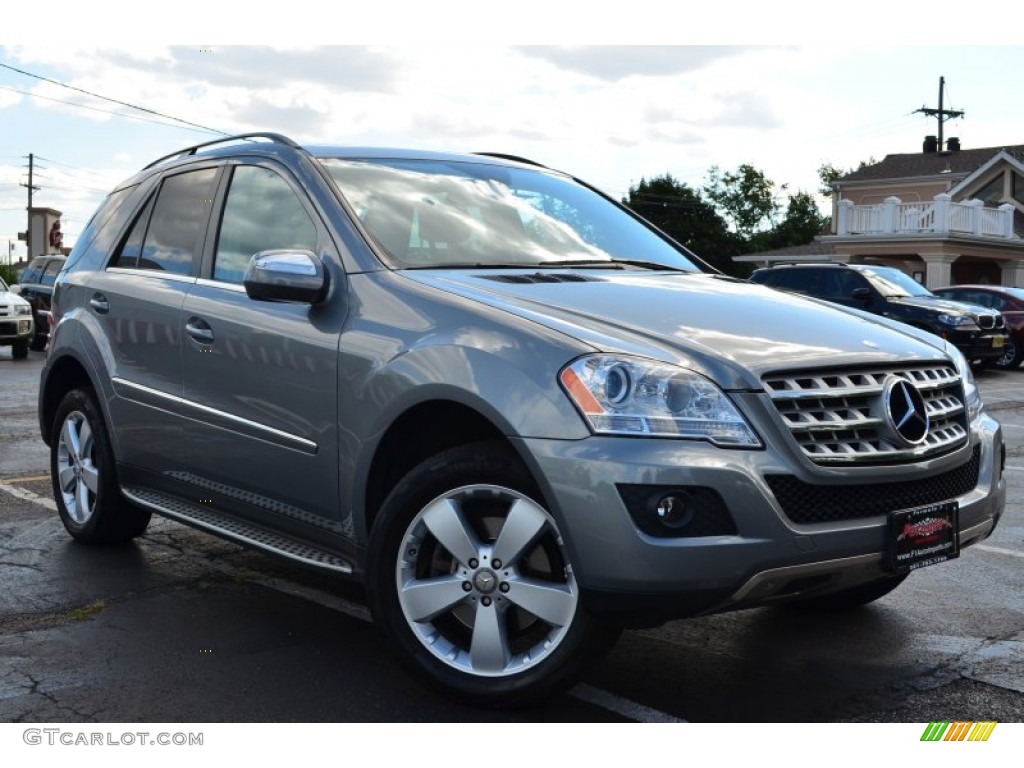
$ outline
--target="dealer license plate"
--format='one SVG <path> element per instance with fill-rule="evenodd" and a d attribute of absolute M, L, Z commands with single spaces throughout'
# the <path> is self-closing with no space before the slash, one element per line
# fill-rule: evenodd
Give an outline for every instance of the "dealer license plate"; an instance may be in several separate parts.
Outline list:
<path fill-rule="evenodd" d="M 959 557 L 959 515 L 958 502 L 941 503 L 915 508 L 895 511 L 889 516 L 888 569 L 895 572 L 905 572 Z"/>

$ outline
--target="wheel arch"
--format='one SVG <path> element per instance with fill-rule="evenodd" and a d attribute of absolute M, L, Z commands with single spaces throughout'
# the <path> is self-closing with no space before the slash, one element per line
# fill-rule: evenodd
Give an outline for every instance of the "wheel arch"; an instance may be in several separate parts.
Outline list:
<path fill-rule="evenodd" d="M 49 445 L 53 423 L 58 407 L 68 392 L 78 388 L 87 387 L 96 391 L 95 385 L 84 364 L 74 356 L 65 355 L 49 363 L 46 375 L 40 390 L 38 414 L 40 429 L 44 442 Z M 102 403 L 98 403 L 102 413 L 104 409 Z"/>
<path fill-rule="evenodd" d="M 512 443 L 494 422 L 472 407 L 452 400 L 435 399 L 417 403 L 408 408 L 395 419 L 384 433 L 373 452 L 361 497 L 363 502 L 363 534 L 367 537 L 386 497 L 397 482 L 421 462 L 447 449 L 476 442 L 491 442 L 503 444 L 519 456 Z M 524 469 L 530 470 L 524 461 Z"/>

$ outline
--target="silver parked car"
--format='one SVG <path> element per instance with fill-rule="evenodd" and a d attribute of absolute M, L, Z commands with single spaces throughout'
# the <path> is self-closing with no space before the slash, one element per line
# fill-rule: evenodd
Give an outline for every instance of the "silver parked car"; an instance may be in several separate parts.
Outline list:
<path fill-rule="evenodd" d="M 256 134 L 194 147 L 155 162 L 112 192 L 84 230 L 54 288 L 52 340 L 40 387 L 40 426 L 51 451 L 55 498 L 66 529 L 83 543 L 127 541 L 144 533 L 152 512 L 311 566 L 365 581 L 372 611 L 402 660 L 423 679 L 465 700 L 496 706 L 527 704 L 568 686 L 612 644 L 620 628 L 779 602 L 829 609 L 856 607 L 886 595 L 914 570 L 948 560 L 991 534 L 1005 506 L 1001 427 L 985 413 L 969 367 L 956 348 L 924 331 L 724 277 L 625 208 L 574 178 L 513 157 L 301 146 L 277 134 Z"/>

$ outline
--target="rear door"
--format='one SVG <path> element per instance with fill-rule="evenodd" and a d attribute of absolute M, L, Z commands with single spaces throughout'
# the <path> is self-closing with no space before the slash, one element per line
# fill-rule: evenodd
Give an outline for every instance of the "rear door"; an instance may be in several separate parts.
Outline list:
<path fill-rule="evenodd" d="M 182 446 L 181 306 L 189 287 L 195 282 L 219 168 L 208 167 L 167 175 L 136 216 L 105 269 L 93 272 L 86 287 L 88 321 L 98 326 L 99 348 L 88 351 L 103 358 L 97 366 L 109 372 L 115 396 L 108 405 L 121 463 L 148 473 L 145 480 L 126 471 L 126 483 L 162 484 L 181 467 Z"/>

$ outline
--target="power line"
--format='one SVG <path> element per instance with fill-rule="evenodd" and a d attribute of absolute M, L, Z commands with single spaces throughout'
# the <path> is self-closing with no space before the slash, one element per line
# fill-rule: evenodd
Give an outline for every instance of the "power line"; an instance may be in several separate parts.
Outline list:
<path fill-rule="evenodd" d="M 55 98 L 4 86 L 0 86 L 0 90 L 4 90 L 33 98 L 41 99 L 67 105 L 73 107 L 122 117 L 127 119 L 138 120 L 168 127 L 180 128 L 181 127 L 161 120 L 156 120 L 136 115 L 130 115 L 119 111 L 103 109 L 65 100 Z M 186 127 L 185 130 L 197 130 L 210 133 L 212 129 L 198 128 L 190 128 Z"/>
<path fill-rule="evenodd" d="M 231 135 L 226 132 L 159 112 L 154 110 L 105 96 L 80 88 L 66 84 L 56 80 L 19 69 L 6 64 L 0 63 L 0 67 L 46 82 L 50 83 L 106 101 L 177 122 L 207 131 L 226 136 Z"/>

